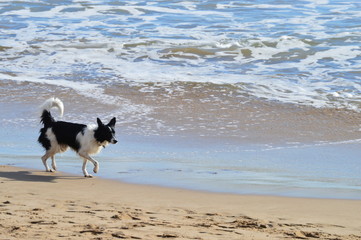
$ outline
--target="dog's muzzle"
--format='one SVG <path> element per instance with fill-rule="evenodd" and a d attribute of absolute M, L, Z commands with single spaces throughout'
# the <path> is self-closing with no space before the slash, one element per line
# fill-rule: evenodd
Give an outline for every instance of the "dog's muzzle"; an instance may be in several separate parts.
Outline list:
<path fill-rule="evenodd" d="M 111 143 L 114 144 L 116 144 L 118 141 L 116 139 L 112 139 Z"/>

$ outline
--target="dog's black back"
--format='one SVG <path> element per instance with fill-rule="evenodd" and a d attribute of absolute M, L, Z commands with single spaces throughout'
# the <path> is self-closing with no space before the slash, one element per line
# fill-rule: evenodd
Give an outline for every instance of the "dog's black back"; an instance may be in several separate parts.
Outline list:
<path fill-rule="evenodd" d="M 83 132 L 83 130 L 86 126 L 87 125 L 59 121 L 54 123 L 52 129 L 56 137 L 58 143 L 60 144 L 67 145 L 73 149 L 73 150 L 78 151 L 80 147 L 80 145 L 76 138 L 79 132 Z"/>
<path fill-rule="evenodd" d="M 62 145 L 66 145 L 72 148 L 73 150 L 78 151 L 80 147 L 80 145 L 76 138 L 79 133 L 83 131 L 86 125 L 82 124 L 72 123 L 60 121 L 55 121 L 50 112 L 44 110 L 41 118 L 41 122 L 45 125 L 40 131 L 40 135 L 37 141 L 42 144 L 43 147 L 47 150 L 49 150 L 51 146 L 50 141 L 46 136 L 46 131 L 51 127 L 58 143 Z"/>

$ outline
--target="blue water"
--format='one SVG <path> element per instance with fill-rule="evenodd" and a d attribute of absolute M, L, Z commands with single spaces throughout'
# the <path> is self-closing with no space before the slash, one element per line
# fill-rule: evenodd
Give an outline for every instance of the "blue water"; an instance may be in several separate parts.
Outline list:
<path fill-rule="evenodd" d="M 117 130 L 121 143 L 107 148 L 97 157 L 101 163 L 100 176 L 124 181 L 222 192 L 361 199 L 360 138 L 361 43 L 361 5 L 360 1 L 316 0 L 287 2 L 275 0 L 233 1 L 49 1 L 9 1 L 0 3 L 0 163 L 42 169 L 39 157 L 43 152 L 36 142 L 39 123 L 37 108 L 47 97 L 58 96 L 65 102 L 65 115 L 62 120 L 94 124 L 96 117 L 107 119 L 117 117 Z M 59 170 L 80 174 L 80 161 L 72 152 L 59 156 Z"/>
<path fill-rule="evenodd" d="M 295 197 L 330 198 L 345 199 L 361 199 L 361 168 L 359 157 L 361 152 L 359 141 L 290 146 L 281 145 L 277 146 L 246 144 L 241 146 L 217 140 L 169 137 L 142 137 L 118 135 L 119 144 L 108 146 L 102 153 L 95 157 L 100 163 L 100 172 L 94 176 L 132 183 L 156 185 L 206 191 L 242 194 L 256 194 Z M 44 170 L 41 158 L 43 151 L 36 141 L 37 137 L 36 129 L 22 128 L 14 134 L 14 130 L 1 128 L 0 140 L 0 164 Z M 56 158 L 59 171 L 82 175 L 81 165 L 82 161 L 74 152 L 70 151 L 62 154 L 57 154 Z M 92 168 L 91 163 L 88 167 L 90 173 Z"/>

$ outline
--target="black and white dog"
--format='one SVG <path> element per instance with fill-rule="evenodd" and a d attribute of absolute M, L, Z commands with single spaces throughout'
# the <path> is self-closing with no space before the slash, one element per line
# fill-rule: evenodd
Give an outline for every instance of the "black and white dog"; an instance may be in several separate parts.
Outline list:
<path fill-rule="evenodd" d="M 51 108 L 56 107 L 60 111 L 60 115 L 62 115 L 64 110 L 63 104 L 61 100 L 57 98 L 51 98 L 45 101 L 41 107 L 41 121 L 44 126 L 40 131 L 40 135 L 38 141 L 46 150 L 45 155 L 41 158 L 45 167 L 47 172 L 52 172 L 56 170 L 56 164 L 54 156 L 57 153 L 65 152 L 69 147 L 78 153 L 78 155 L 83 158 L 83 163 L 82 170 L 85 177 L 93 177 L 87 172 L 86 167 L 87 161 L 94 163 L 94 173 L 97 173 L 99 169 L 99 162 L 95 160 L 89 155 L 100 153 L 101 149 L 110 143 L 116 144 L 115 133 L 114 129 L 116 121 L 115 116 L 108 124 L 104 125 L 98 117 L 97 120 L 97 125 L 86 125 L 61 121 L 56 121 L 52 116 L 50 112 Z M 49 168 L 46 162 L 49 157 L 52 159 L 52 168 Z"/>

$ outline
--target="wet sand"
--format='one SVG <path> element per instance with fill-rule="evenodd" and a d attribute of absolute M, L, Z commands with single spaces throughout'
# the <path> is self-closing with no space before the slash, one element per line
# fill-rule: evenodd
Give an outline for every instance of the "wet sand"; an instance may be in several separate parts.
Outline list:
<path fill-rule="evenodd" d="M 129 184 L 97 178 L 87 179 L 80 176 L 63 173 L 48 173 L 37 170 L 24 169 L 2 165 L 0 171 L 0 239 L 361 239 L 361 201 L 349 200 L 316 199 L 220 194 L 151 186 Z"/>
<path fill-rule="evenodd" d="M 183 83 L 179 82 L 167 84 L 146 83 L 133 85 L 129 83 L 118 83 L 102 88 L 107 97 L 99 99 L 91 93 L 82 94 L 71 89 L 58 86 L 29 83 L 17 83 L 2 81 L 0 85 L 0 102 L 5 123 L 14 124 L 26 124 L 38 128 L 39 121 L 37 107 L 46 99 L 56 96 L 63 100 L 65 108 L 64 118 L 60 120 L 87 123 L 95 123 L 96 117 L 110 119 L 115 116 L 117 117 L 117 128 L 123 133 L 129 135 L 152 136 L 199 136 L 209 138 L 223 139 L 227 142 L 264 144 L 309 143 L 346 141 L 360 138 L 360 127 L 361 117 L 359 112 L 345 109 L 331 108 L 315 108 L 310 106 L 282 103 L 275 101 L 268 101 L 250 96 L 231 85 L 218 85 L 207 83 Z M 55 118 L 60 119 L 57 112 L 53 111 Z M 14 105 L 18 111 L 14 117 Z"/>

